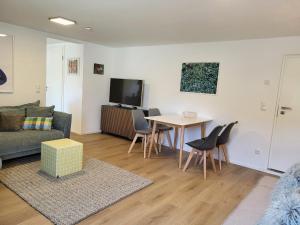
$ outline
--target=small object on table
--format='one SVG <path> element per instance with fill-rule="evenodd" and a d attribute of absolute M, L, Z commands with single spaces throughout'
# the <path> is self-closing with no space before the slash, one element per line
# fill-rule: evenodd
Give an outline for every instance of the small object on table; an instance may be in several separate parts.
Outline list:
<path fill-rule="evenodd" d="M 197 118 L 197 113 L 196 112 L 184 111 L 183 113 L 183 117 L 188 118 Z"/>
<path fill-rule="evenodd" d="M 41 147 L 41 170 L 51 176 L 55 177 L 59 177 L 71 174 L 82 170 L 83 148 L 83 144 L 69 139 L 59 139 L 50 141 L 42 142 Z"/>

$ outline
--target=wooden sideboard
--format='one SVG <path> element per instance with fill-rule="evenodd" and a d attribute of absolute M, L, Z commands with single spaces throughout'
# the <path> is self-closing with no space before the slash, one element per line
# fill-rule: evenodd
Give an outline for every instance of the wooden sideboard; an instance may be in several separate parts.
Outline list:
<path fill-rule="evenodd" d="M 123 137 L 131 140 L 135 137 L 135 132 L 133 127 L 132 112 L 133 108 L 122 107 L 116 106 L 106 105 L 102 105 L 101 110 L 101 124 L 100 128 L 102 133 L 106 133 L 115 135 Z M 148 114 L 148 110 L 144 110 L 145 116 L 149 115 Z"/>

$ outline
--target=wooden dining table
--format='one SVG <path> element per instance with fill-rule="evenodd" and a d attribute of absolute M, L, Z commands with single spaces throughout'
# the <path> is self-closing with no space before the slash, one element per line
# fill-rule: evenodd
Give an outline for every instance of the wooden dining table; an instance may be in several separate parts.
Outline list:
<path fill-rule="evenodd" d="M 153 146 L 155 140 L 155 136 L 157 125 L 157 124 L 161 124 L 169 126 L 174 127 L 174 143 L 173 147 L 176 150 L 178 134 L 178 129 L 180 129 L 180 142 L 179 163 L 179 168 L 183 167 L 182 166 L 183 149 L 184 143 L 184 137 L 185 129 L 191 127 L 200 127 L 201 131 L 201 138 L 205 137 L 206 125 L 209 122 L 213 120 L 208 118 L 202 117 L 185 117 L 182 115 L 162 115 L 160 116 L 154 116 L 146 117 L 144 118 L 152 122 L 153 122 L 152 129 L 151 139 L 149 152 L 148 155 L 148 159 L 149 157 L 150 159 Z"/>

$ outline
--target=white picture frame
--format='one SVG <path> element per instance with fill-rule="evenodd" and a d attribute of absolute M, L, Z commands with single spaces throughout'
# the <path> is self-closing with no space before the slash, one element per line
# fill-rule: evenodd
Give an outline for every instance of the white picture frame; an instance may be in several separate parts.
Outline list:
<path fill-rule="evenodd" d="M 80 58 L 69 58 L 67 62 L 68 74 L 71 75 L 79 75 L 80 65 Z"/>
<path fill-rule="evenodd" d="M 14 91 L 14 38 L 12 35 L 8 35 L 3 37 L 1 35 L 0 40 L 0 47 L 1 51 L 0 58 L 0 93 L 13 93 Z"/>

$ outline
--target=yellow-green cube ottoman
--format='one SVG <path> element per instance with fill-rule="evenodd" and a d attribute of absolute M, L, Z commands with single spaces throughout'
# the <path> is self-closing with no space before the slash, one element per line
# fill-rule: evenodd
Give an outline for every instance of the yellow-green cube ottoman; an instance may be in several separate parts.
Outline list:
<path fill-rule="evenodd" d="M 61 139 L 57 140 L 42 142 L 41 149 L 41 170 L 50 175 L 55 177 L 59 177 L 71 174 L 82 170 L 83 146 L 83 144 L 69 139 Z"/>

